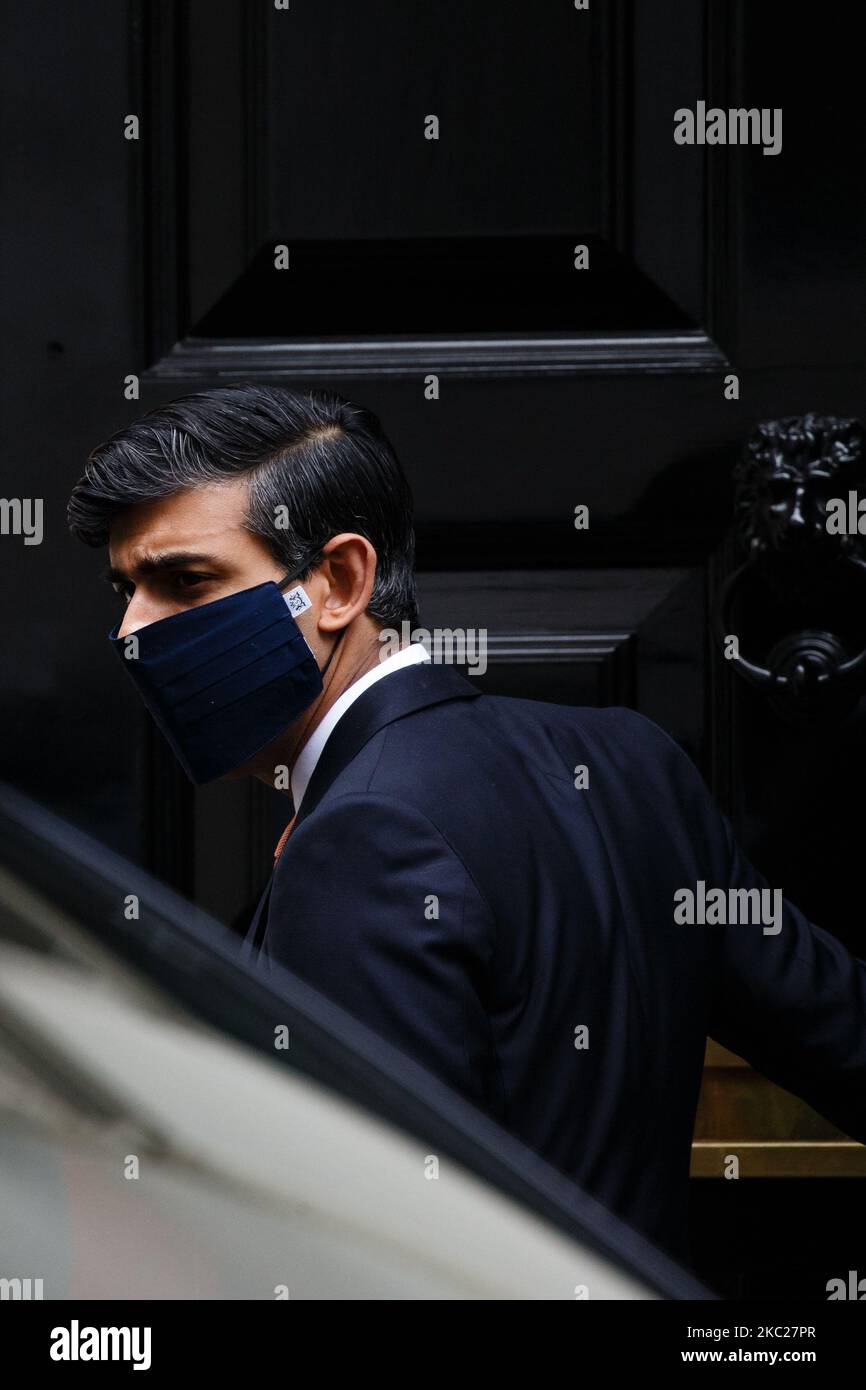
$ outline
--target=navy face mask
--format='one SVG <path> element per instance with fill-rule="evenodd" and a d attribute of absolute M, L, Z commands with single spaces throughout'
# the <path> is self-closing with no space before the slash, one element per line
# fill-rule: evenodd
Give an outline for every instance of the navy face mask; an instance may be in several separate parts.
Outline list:
<path fill-rule="evenodd" d="M 193 784 L 208 784 L 244 763 L 278 737 L 322 693 L 324 676 L 345 628 L 340 631 L 322 672 L 294 617 L 312 605 L 300 585 L 284 596 L 282 591 L 306 566 L 277 582 L 270 581 L 154 622 L 123 638 L 118 637 L 119 622 L 108 637 L 155 720 Z"/>

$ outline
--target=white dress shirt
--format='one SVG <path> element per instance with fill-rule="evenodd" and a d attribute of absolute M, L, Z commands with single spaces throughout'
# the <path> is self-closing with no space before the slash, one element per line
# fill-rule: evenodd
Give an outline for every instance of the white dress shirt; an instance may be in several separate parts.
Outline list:
<path fill-rule="evenodd" d="M 334 703 L 301 750 L 295 763 L 290 776 L 292 798 L 296 814 L 323 749 L 338 722 L 355 700 L 374 683 L 393 672 L 416 663 L 430 660 L 430 654 L 422 643 L 412 643 L 382 661 L 351 685 Z"/>

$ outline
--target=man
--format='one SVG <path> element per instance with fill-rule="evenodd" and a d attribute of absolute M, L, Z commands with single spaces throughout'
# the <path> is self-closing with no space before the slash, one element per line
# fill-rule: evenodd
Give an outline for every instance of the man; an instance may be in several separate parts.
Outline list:
<path fill-rule="evenodd" d="M 691 762 L 665 733 L 631 710 L 577 708 L 482 695 L 458 673 L 412 645 L 381 661 L 381 635 L 416 619 L 410 489 L 375 417 L 338 397 L 244 384 L 208 392 L 160 408 L 95 450 L 69 504 L 70 527 L 84 542 L 110 546 L 111 578 L 128 605 L 112 641 L 193 781 L 250 774 L 290 791 L 294 812 L 248 941 L 260 961 L 278 961 L 332 998 L 466 1096 L 658 1243 L 684 1255 L 690 1143 L 708 1033 L 862 1142 L 866 1139 L 866 966 L 768 886 L 741 854 Z M 701 909 L 690 926 L 686 903 Z"/>

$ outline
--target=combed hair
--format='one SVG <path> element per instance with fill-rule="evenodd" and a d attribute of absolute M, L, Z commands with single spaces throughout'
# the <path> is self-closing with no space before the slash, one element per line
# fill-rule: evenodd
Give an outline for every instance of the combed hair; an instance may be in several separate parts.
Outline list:
<path fill-rule="evenodd" d="M 377 558 L 375 582 L 367 612 L 383 627 L 417 622 L 413 504 L 410 486 L 377 417 L 369 410 L 328 391 L 298 393 L 282 387 L 241 383 L 193 394 L 156 408 L 94 449 L 70 498 L 66 515 L 71 533 L 92 548 L 107 545 L 111 520 L 125 508 L 208 483 L 247 477 L 249 494 L 246 529 L 262 538 L 288 573 L 312 557 L 301 577 L 306 577 L 321 559 L 321 549 L 332 536 L 345 531 L 361 534 L 374 546 Z"/>

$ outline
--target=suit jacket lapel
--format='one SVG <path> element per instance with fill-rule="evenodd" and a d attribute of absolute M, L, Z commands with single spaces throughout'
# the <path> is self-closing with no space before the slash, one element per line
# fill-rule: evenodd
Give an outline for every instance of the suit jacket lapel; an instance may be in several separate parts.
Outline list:
<path fill-rule="evenodd" d="M 338 774 L 360 751 L 369 739 L 388 724 L 416 710 L 454 699 L 478 697 L 481 693 L 453 667 L 424 662 L 398 670 L 377 681 L 356 699 L 339 721 L 326 742 L 303 797 L 294 829 L 314 810 Z"/>

